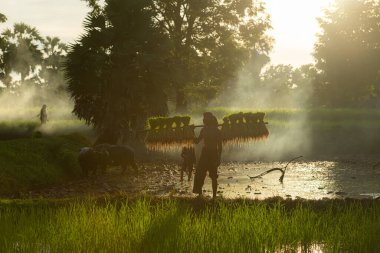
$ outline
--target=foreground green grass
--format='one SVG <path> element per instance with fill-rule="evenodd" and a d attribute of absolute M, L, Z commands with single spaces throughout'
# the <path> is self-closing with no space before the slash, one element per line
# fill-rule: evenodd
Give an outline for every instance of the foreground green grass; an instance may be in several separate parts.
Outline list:
<path fill-rule="evenodd" d="M 138 198 L 137 200 L 107 201 L 98 202 L 93 200 L 75 201 L 59 204 L 39 203 L 1 203 L 0 208 L 0 252 L 181 252 L 300 252 L 306 252 L 314 247 L 321 249 L 325 252 L 380 252 L 379 236 L 380 232 L 380 203 L 361 201 L 333 201 L 312 202 L 273 200 L 263 202 L 238 200 L 230 202 L 220 201 L 214 203 L 206 201 L 169 199 L 153 200 Z"/>
<path fill-rule="evenodd" d="M 60 182 L 65 179 L 75 177 L 82 173 L 77 162 L 77 156 L 80 148 L 88 145 L 88 141 L 79 135 L 72 134 L 72 135 L 35 138 L 18 139 L 14 140 L 0 141 L 0 195 L 27 191 L 32 188 L 41 187 Z"/>

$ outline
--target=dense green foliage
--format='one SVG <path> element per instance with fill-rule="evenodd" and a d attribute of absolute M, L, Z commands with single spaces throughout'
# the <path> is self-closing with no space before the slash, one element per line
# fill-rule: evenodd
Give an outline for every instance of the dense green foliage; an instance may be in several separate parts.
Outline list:
<path fill-rule="evenodd" d="M 0 190 L 0 194 L 7 194 L 26 191 L 28 189 L 40 187 L 60 182 L 63 180 L 81 175 L 81 171 L 77 162 L 78 153 L 80 148 L 84 146 L 88 146 L 88 141 L 82 137 L 76 134 L 59 137 L 50 137 L 34 138 L 0 141 L 0 182 L 1 186 Z"/>
<path fill-rule="evenodd" d="M 171 70 L 170 79 L 170 85 L 176 93 L 169 92 L 170 97 L 175 97 L 176 112 L 185 112 L 189 100 L 194 103 L 203 104 L 214 98 L 218 90 L 232 89 L 236 86 L 232 83 L 237 82 L 238 74 L 245 65 L 250 65 L 249 74 L 256 79 L 263 65 L 269 61 L 268 54 L 272 47 L 272 40 L 266 33 L 271 27 L 269 17 L 265 10 L 263 2 L 259 0 L 233 0 L 229 1 L 213 0 L 174 0 L 160 1 L 152 0 L 155 17 L 163 33 L 168 35 L 171 44 L 169 61 Z"/>
<path fill-rule="evenodd" d="M 320 72 L 320 80 L 316 83 L 318 92 L 316 95 L 319 97 L 321 103 L 331 106 L 345 107 L 362 106 L 379 106 L 380 62 L 379 42 L 380 34 L 380 3 L 376 0 L 337 0 L 334 7 L 326 10 L 324 16 L 319 19 L 320 26 L 322 30 L 315 45 L 315 53 L 316 65 Z"/>
<path fill-rule="evenodd" d="M 142 198 L 131 202 L 127 201 L 114 202 L 107 200 L 100 203 L 93 200 L 59 203 L 52 205 L 42 202 L 32 203 L 1 203 L 0 208 L 0 222 L 2 226 L 0 233 L 0 250 L 4 252 L 18 251 L 23 252 L 157 252 L 298 252 L 307 252 L 313 249 L 325 252 L 378 252 L 380 248 L 378 241 L 380 230 L 380 206 L 378 202 L 362 201 L 312 201 L 308 202 L 296 201 L 270 201 L 262 202 L 241 200 L 230 202 L 223 201 L 212 203 L 196 200 L 183 201 L 179 200 L 151 200 Z"/>
<path fill-rule="evenodd" d="M 145 118 L 147 114 L 159 115 L 167 113 L 166 98 L 162 87 L 165 82 L 167 74 L 166 62 L 167 48 L 165 37 L 159 31 L 152 19 L 152 11 L 148 8 L 152 1 L 147 0 L 139 1 L 124 1 L 108 0 L 105 8 L 100 11 L 95 10 L 88 15 L 85 24 L 85 33 L 77 43 L 73 45 L 68 55 L 68 60 L 65 65 L 69 86 L 69 90 L 75 102 L 74 112 L 78 117 L 95 126 L 101 134 L 101 141 L 116 142 L 119 137 L 126 134 L 137 124 L 136 120 Z"/>
<path fill-rule="evenodd" d="M 61 42 L 58 37 L 49 37 L 43 38 L 37 29 L 24 23 L 15 23 L 12 28 L 5 29 L 0 36 L 0 80 L 8 89 L 6 90 L 14 93 L 17 89 L 22 88 L 26 85 L 35 85 L 38 87 L 46 87 L 54 89 L 61 88 L 66 85 L 63 79 L 63 75 L 60 67 L 64 60 L 66 53 L 66 45 Z M 22 80 L 17 80 L 14 74 L 19 74 Z"/>
<path fill-rule="evenodd" d="M 107 0 L 102 8 L 93 1 L 89 2 L 93 9 L 86 19 L 85 28 L 86 32 L 70 50 L 66 67 L 66 74 L 69 81 L 69 90 L 75 102 L 74 113 L 96 127 L 105 136 L 102 141 L 115 142 L 117 138 L 124 135 L 139 122 L 145 122 L 146 116 L 166 114 L 168 98 L 175 97 L 177 112 L 186 109 L 185 89 L 190 88 L 193 92 L 197 89 L 204 103 L 215 95 L 217 89 L 226 88 L 231 79 L 237 78 L 239 68 L 249 61 L 257 61 L 267 58 L 267 54 L 271 48 L 271 39 L 266 36 L 266 32 L 270 27 L 269 19 L 261 2 L 236 0 L 230 1 L 211 0 L 205 1 L 191 1 L 179 0 L 175 1 L 135 0 Z M 205 91 L 211 92 L 208 96 Z"/>
<path fill-rule="evenodd" d="M 291 65 L 286 65 L 280 64 L 278 65 L 270 65 L 261 75 L 260 82 L 253 84 L 252 93 L 254 93 L 253 100 L 271 107 L 298 108 L 309 108 L 316 105 L 314 95 L 313 97 L 314 90 L 313 86 L 317 77 L 317 72 L 313 64 L 303 65 L 301 67 L 295 68 Z"/>

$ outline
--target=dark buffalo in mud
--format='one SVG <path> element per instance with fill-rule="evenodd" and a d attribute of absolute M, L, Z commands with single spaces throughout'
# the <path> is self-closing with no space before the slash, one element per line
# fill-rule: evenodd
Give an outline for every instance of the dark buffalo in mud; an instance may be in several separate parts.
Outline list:
<path fill-rule="evenodd" d="M 80 153 L 79 151 L 78 161 L 83 172 L 85 176 L 88 176 L 91 171 L 94 175 L 96 175 L 96 171 L 99 170 L 103 173 L 105 172 L 106 167 L 109 162 L 110 158 L 108 152 L 106 151 L 100 150 L 96 150 L 93 148 L 87 147 L 83 147 L 85 148 L 81 148 Z"/>
<path fill-rule="evenodd" d="M 130 147 L 126 145 L 119 145 L 103 144 L 99 144 L 94 147 L 94 149 L 100 151 L 104 152 L 105 151 L 109 153 L 109 161 L 108 165 L 117 166 L 121 166 L 122 172 L 123 173 L 125 172 L 128 167 L 132 167 L 137 175 L 138 171 L 138 168 L 135 162 L 135 157 L 134 150 Z"/>

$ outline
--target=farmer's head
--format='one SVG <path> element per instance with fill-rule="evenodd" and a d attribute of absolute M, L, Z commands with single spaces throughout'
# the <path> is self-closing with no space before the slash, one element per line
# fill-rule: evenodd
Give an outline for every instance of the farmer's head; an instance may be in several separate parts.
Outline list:
<path fill-rule="evenodd" d="M 205 126 L 217 126 L 218 124 L 216 117 L 210 112 L 207 112 L 203 113 L 203 122 Z"/>

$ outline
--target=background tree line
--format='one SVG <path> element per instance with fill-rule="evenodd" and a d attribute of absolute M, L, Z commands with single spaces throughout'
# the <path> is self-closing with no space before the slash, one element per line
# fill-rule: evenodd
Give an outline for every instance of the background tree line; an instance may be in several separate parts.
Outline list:
<path fill-rule="evenodd" d="M 59 38 L 55 37 L 42 37 L 36 28 L 30 26 L 24 23 L 15 23 L 12 27 L 4 30 L 0 36 L 0 80 L 2 83 L 2 93 L 7 92 L 11 94 L 17 95 L 22 89 L 27 87 L 44 88 L 55 93 L 59 93 L 65 91 L 66 87 L 63 76 L 62 63 L 64 62 L 67 52 L 67 45 L 61 42 Z M 7 17 L 1 13 L 0 21 L 5 22 Z"/>
<path fill-rule="evenodd" d="M 283 65 L 269 66 L 261 75 L 261 82 L 251 85 L 261 91 L 265 88 L 266 92 L 269 92 L 275 102 L 274 106 L 286 107 L 294 105 L 293 101 L 306 99 L 301 105 L 311 107 L 321 107 L 378 108 L 380 103 L 380 0 L 336 0 L 332 7 L 324 10 L 324 15 L 318 18 L 321 30 L 317 37 L 314 49 L 315 64 L 295 68 L 289 65 Z"/>
<path fill-rule="evenodd" d="M 270 18 L 263 3 L 257 0 L 108 0 L 102 5 L 96 0 L 86 0 L 91 10 L 85 18 L 83 35 L 68 48 L 56 38 L 42 38 L 36 29 L 23 24 L 17 24 L 1 33 L 0 62 L 1 82 L 9 89 L 14 89 L 20 82 L 12 79 L 11 72 L 20 74 L 22 82 L 43 87 L 55 82 L 49 78 L 62 77 L 62 70 L 59 66 L 63 63 L 66 81 L 57 86 L 62 87 L 66 85 L 75 103 L 74 112 L 79 118 L 96 127 L 101 136 L 100 141 L 114 142 L 121 136 L 128 136 L 131 130 L 144 127 L 146 117 L 154 115 L 164 115 L 169 112 L 184 113 L 195 107 L 204 107 L 216 99 L 220 106 L 241 98 L 231 96 L 237 88 L 243 87 L 243 92 L 256 100 L 272 101 L 266 105 L 280 107 L 379 107 L 380 63 L 380 8 L 378 0 L 339 0 L 318 19 L 321 30 L 317 37 L 314 53 L 315 63 L 296 68 L 290 65 L 271 65 L 269 56 L 274 40 L 266 34 L 271 27 Z M 5 16 L 1 15 L 0 21 L 5 21 Z M 239 82 L 244 79 L 244 86 Z"/>
<path fill-rule="evenodd" d="M 272 46 L 272 39 L 265 34 L 270 27 L 270 21 L 262 2 L 251 0 L 168 0 L 164 1 L 154 0 L 106 0 L 104 6 L 100 6 L 97 1 L 87 1 L 92 9 L 85 21 L 85 33 L 69 51 L 66 66 L 66 73 L 69 83 L 69 89 L 75 101 L 74 113 L 96 127 L 101 134 L 100 141 L 114 142 L 122 135 L 126 135 L 131 129 L 144 127 L 146 116 L 168 114 L 168 101 L 173 101 L 176 113 L 186 113 L 191 99 L 198 96 L 197 101 L 204 105 L 218 94 L 219 90 L 232 88 L 240 68 L 249 61 L 262 61 L 262 58 L 268 59 L 268 54 Z"/>

